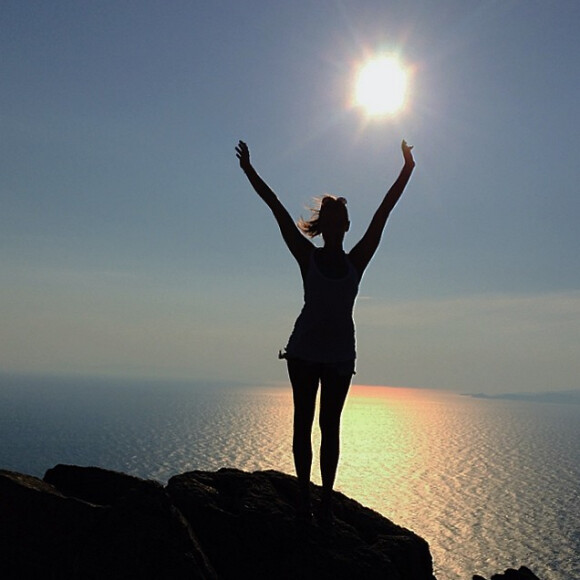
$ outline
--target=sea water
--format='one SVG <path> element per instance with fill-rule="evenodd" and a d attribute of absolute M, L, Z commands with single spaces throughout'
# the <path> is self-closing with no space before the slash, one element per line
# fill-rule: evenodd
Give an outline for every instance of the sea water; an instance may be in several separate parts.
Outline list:
<path fill-rule="evenodd" d="M 487 577 L 506 568 L 527 565 L 543 580 L 580 580 L 580 405 L 570 405 L 479 399 L 430 390 L 353 386 L 343 415 L 341 460 L 335 488 L 428 540 L 438 580 L 467 580 L 477 573 Z M 0 468 L 39 476 L 58 463 L 94 465 L 164 482 L 172 475 L 193 469 L 214 470 L 224 466 L 250 470 L 274 469 L 293 474 L 291 451 L 292 403 L 288 386 L 255 386 L 76 379 L 45 379 L 1 376 L 0 381 Z M 319 484 L 318 463 L 314 463 L 313 480 Z M 315 448 L 320 442 L 316 427 L 313 436 Z"/>

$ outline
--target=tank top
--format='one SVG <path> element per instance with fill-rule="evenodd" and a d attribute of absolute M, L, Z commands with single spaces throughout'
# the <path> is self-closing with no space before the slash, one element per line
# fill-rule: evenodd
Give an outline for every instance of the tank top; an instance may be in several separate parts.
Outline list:
<path fill-rule="evenodd" d="M 304 305 L 296 321 L 286 348 L 286 357 L 291 358 L 298 358 L 309 361 L 328 363 L 352 361 L 356 358 L 355 329 L 353 318 L 353 311 L 360 281 L 358 273 L 346 255 L 347 273 L 342 278 L 332 278 L 325 276 L 319 269 L 314 258 L 316 250 L 312 250 L 309 265 L 304 281 Z"/>

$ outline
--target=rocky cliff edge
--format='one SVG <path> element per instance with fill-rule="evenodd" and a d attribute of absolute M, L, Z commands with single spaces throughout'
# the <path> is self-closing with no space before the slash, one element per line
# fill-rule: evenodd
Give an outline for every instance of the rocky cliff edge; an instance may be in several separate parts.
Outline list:
<path fill-rule="evenodd" d="M 344 579 L 435 580 L 428 544 L 425 540 L 338 492 L 334 494 L 335 518 L 331 525 L 297 520 L 294 508 L 298 481 L 292 476 L 274 471 L 246 472 L 234 469 L 222 469 L 216 472 L 195 471 L 173 476 L 166 485 L 101 468 L 58 465 L 46 472 L 43 479 L 8 471 L 0 471 L 0 574 L 2 578 L 107 579 L 149 578 L 177 580 L 184 579 Z M 517 580 L 538 580 L 529 570 L 523 568 L 493 577 Z M 312 494 L 315 501 L 320 497 L 320 488 L 312 484 Z"/>

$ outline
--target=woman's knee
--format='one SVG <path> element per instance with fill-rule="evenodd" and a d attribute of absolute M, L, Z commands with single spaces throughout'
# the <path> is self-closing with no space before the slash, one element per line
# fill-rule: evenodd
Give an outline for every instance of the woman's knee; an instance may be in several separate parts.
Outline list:
<path fill-rule="evenodd" d="M 312 430 L 313 421 L 306 422 L 304 421 L 297 421 L 295 420 L 293 424 L 293 432 L 294 438 L 306 438 L 310 439 Z"/>
<path fill-rule="evenodd" d="M 341 410 L 332 413 L 328 412 L 323 412 L 321 410 L 318 421 L 322 436 L 326 435 L 330 436 L 334 434 L 338 434 L 340 430 L 341 416 Z"/>

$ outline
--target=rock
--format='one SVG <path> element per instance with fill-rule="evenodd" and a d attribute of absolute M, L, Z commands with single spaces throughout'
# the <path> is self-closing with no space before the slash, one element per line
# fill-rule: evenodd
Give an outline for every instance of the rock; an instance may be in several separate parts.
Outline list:
<path fill-rule="evenodd" d="M 294 507 L 298 489 L 296 478 L 274 471 L 250 473 L 232 469 L 222 469 L 217 472 L 190 472 L 170 478 L 167 489 L 174 502 L 193 527 L 204 551 L 214 566 L 219 576 L 225 578 L 317 578 L 349 579 L 358 577 L 368 579 L 433 580 L 432 563 L 427 542 L 415 534 L 391 522 L 379 514 L 336 492 L 333 497 L 335 518 L 332 526 L 319 525 L 316 520 L 302 524 L 296 520 Z M 320 498 L 320 487 L 311 485 L 311 493 L 315 502 Z"/>
<path fill-rule="evenodd" d="M 522 566 L 517 570 L 510 568 L 506 570 L 503 574 L 495 574 L 491 576 L 491 580 L 540 580 L 531 570 L 524 566 Z M 472 580 L 487 580 L 483 577 L 478 575 L 474 575 Z"/>
<path fill-rule="evenodd" d="M 95 467 L 81 467 L 66 465 L 57 465 L 46 472 L 43 480 L 57 488 L 62 494 L 99 505 L 113 505 L 126 496 L 136 492 L 145 495 L 159 494 L 164 488 L 159 482 L 143 479 L 122 473 Z"/>
<path fill-rule="evenodd" d="M 0 542 L 5 555 L 2 559 L 2 578 L 110 579 L 135 578 L 208 579 L 217 577 L 200 548 L 194 535 L 181 514 L 173 505 L 161 485 L 110 471 L 70 466 L 60 466 L 48 472 L 51 483 L 27 476 L 0 470 Z M 99 496 L 109 498 L 100 505 L 85 500 Z M 96 492 L 95 481 L 105 482 L 102 495 Z M 63 489 L 57 487 L 62 481 Z"/>
<path fill-rule="evenodd" d="M 434 580 L 431 557 L 425 540 L 338 492 L 333 496 L 335 517 L 332 524 L 298 520 L 294 509 L 298 488 L 296 478 L 276 471 L 245 472 L 233 469 L 222 469 L 216 472 L 193 471 L 173 477 L 164 488 L 160 483 L 98 468 L 59 465 L 47 471 L 44 480 L 10 471 L 0 471 L 0 577 L 6 580 L 36 578 L 67 580 L 168 579 L 174 580 L 263 579 L 333 579 Z M 532 572 L 524 567 L 493 576 L 492 580 L 539 580 Z M 320 500 L 320 486 L 311 485 L 314 504 Z M 473 580 L 486 580 L 475 575 Z"/>
<path fill-rule="evenodd" d="M 85 538 L 99 518 L 99 508 L 84 502 L 64 496 L 53 487 L 39 479 L 29 476 L 7 471 L 0 471 L 0 549 L 2 553 L 0 575 L 4 578 L 55 578 L 60 575 L 64 578 L 73 578 L 75 568 L 74 555 L 81 549 Z"/>

